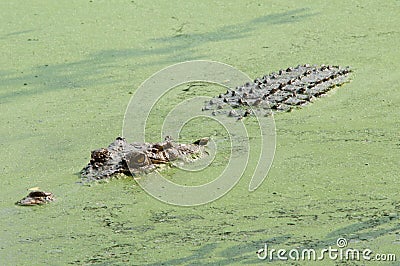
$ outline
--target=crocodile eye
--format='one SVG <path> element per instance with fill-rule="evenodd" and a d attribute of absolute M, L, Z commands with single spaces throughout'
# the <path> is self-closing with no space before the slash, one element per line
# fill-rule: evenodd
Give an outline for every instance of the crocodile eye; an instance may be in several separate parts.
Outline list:
<path fill-rule="evenodd" d="M 134 169 L 140 167 L 142 167 L 148 164 L 147 155 L 141 152 L 133 152 L 129 154 L 126 156 L 129 168 Z"/>
<path fill-rule="evenodd" d="M 145 160 L 145 155 L 144 154 L 140 154 L 134 159 L 136 159 L 136 163 L 138 164 L 142 164 Z"/>

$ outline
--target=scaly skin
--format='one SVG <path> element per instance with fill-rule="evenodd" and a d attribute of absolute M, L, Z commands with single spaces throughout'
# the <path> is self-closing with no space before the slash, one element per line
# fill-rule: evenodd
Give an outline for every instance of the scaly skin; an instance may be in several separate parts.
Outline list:
<path fill-rule="evenodd" d="M 229 89 L 227 92 L 216 97 L 207 102 L 203 110 L 212 110 L 213 114 L 228 114 L 231 116 L 240 118 L 255 112 L 262 115 L 267 115 L 273 112 L 285 111 L 289 111 L 295 107 L 306 105 L 315 98 L 323 95 L 336 86 L 340 86 L 347 82 L 349 74 L 351 71 L 349 67 L 331 66 L 332 65 L 311 66 L 307 64 L 300 66 L 287 68 L 276 73 L 272 73 L 261 78 L 255 79 L 253 83 L 247 83 L 234 89 Z M 226 110 L 228 106 L 233 107 L 231 111 Z"/>

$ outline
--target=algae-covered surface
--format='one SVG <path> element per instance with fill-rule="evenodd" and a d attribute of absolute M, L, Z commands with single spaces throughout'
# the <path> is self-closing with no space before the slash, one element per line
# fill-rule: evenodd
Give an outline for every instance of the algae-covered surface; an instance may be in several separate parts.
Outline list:
<path fill-rule="evenodd" d="M 399 192 L 400 126 L 400 29 L 400 1 L 216 1 L 94 1 L 1 1 L 0 45 L 2 53 L 0 64 L 0 94 L 1 140 L 0 265 L 204 265 L 244 265 L 270 262 L 257 259 L 256 251 L 268 244 L 269 249 L 315 249 L 319 251 L 330 246 L 335 248 L 338 237 L 347 239 L 348 247 L 361 250 L 370 249 L 375 253 L 396 254 L 398 264 L 400 260 L 400 197 Z M 175 63 L 197 59 L 208 59 L 232 65 L 254 78 L 279 69 L 306 63 L 352 66 L 351 82 L 304 108 L 275 116 L 277 143 L 275 158 L 267 178 L 255 192 L 247 192 L 251 174 L 247 171 L 238 185 L 225 196 L 211 203 L 194 207 L 180 207 L 163 203 L 146 194 L 131 177 L 89 186 L 80 186 L 78 172 L 88 162 L 91 150 L 108 145 L 121 133 L 124 112 L 132 94 L 140 84 L 156 71 Z M 16 201 L 27 195 L 27 189 L 36 186 L 54 193 L 56 201 L 45 206 L 24 207 L 14 206 Z M 276 256 L 272 264 L 373 265 L 377 262 L 333 260 L 326 256 L 323 261 L 279 261 Z M 226 134 L 212 124 L 206 129 L 193 122 L 184 137 L 196 139 L 198 133 L 226 139 Z M 188 90 L 181 90 L 177 92 L 183 96 Z M 209 181 L 210 168 L 204 178 Z M 395 261 L 380 264 L 397 265 Z"/>

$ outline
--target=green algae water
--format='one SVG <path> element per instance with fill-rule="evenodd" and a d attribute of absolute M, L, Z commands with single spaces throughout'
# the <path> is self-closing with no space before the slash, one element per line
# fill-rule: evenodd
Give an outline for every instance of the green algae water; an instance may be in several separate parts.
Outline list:
<path fill-rule="evenodd" d="M 270 259 L 260 260 L 256 253 L 267 244 L 270 249 L 314 249 L 318 252 L 330 246 L 337 248 L 337 238 L 347 239 L 347 247 L 361 250 L 370 249 L 375 254 L 395 254 L 398 260 L 384 263 L 397 266 L 400 260 L 400 202 L 399 187 L 400 135 L 400 56 L 398 50 L 400 39 L 400 1 L 232 1 L 228 2 L 188 1 L 178 3 L 135 1 L 1 1 L 0 6 L 1 19 L 0 36 L 1 57 L 0 66 L 1 167 L 0 238 L 0 265 L 233 265 L 266 264 Z M 195 59 L 214 60 L 234 66 L 254 78 L 284 68 L 304 63 L 349 65 L 353 68 L 352 82 L 337 89 L 307 107 L 275 116 L 277 143 L 275 158 L 267 178 L 255 192 L 248 193 L 249 174 L 248 170 L 236 187 L 219 200 L 198 207 L 179 207 L 165 204 L 148 195 L 130 178 L 112 180 L 106 184 L 78 185 L 80 169 L 89 161 L 91 150 L 106 146 L 121 134 L 124 113 L 130 98 L 140 84 L 152 74 L 172 64 Z M 13 204 L 27 194 L 27 188 L 36 187 L 55 193 L 56 201 L 45 206 L 19 207 Z M 275 253 L 275 265 L 365 265 L 367 261 L 328 259 L 313 261 L 279 260 Z M 194 123 L 185 133 L 185 138 L 190 139 L 203 130 Z M 211 124 L 208 133 L 217 136 L 219 126 Z M 208 172 L 221 170 L 218 164 Z M 189 180 L 197 185 L 199 180 Z"/>

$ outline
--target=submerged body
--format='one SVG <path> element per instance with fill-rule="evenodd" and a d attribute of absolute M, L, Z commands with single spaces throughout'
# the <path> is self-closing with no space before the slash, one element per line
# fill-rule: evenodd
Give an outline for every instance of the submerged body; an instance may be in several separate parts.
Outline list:
<path fill-rule="evenodd" d="M 228 114 L 235 117 L 241 117 L 246 116 L 253 112 L 263 115 L 267 115 L 273 112 L 288 111 L 295 107 L 306 105 L 315 98 L 323 95 L 336 86 L 340 86 L 347 82 L 349 74 L 351 71 L 349 67 L 345 67 L 328 65 L 312 66 L 307 64 L 292 67 L 255 79 L 253 83 L 247 83 L 234 89 L 230 89 L 225 93 L 215 97 L 205 104 L 204 110 L 212 110 L 213 114 Z M 229 112 L 226 107 L 231 107 Z"/>

